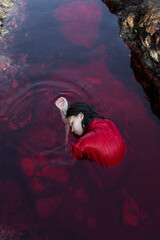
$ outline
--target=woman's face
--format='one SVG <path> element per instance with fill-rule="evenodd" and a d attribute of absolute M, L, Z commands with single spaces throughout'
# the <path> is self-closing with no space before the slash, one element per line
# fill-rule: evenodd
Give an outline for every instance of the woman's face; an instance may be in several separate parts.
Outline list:
<path fill-rule="evenodd" d="M 80 136 L 82 136 L 84 130 L 83 130 L 82 126 L 82 122 L 84 115 L 81 113 L 79 113 L 78 116 L 72 116 L 68 117 L 68 121 L 72 132 L 77 135 Z"/>

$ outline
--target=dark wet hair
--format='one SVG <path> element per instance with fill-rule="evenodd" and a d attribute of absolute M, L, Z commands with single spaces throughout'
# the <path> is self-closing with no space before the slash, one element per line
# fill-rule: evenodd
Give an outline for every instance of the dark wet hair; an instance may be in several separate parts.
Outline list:
<path fill-rule="evenodd" d="M 66 114 L 66 118 L 70 117 L 71 116 L 78 116 L 79 113 L 83 113 L 84 117 L 82 121 L 82 126 L 83 128 L 88 127 L 92 120 L 94 120 L 96 118 L 100 118 L 104 119 L 105 118 L 101 116 L 93 110 L 91 106 L 85 103 L 81 102 L 76 102 L 78 103 L 75 103 L 69 107 Z"/>

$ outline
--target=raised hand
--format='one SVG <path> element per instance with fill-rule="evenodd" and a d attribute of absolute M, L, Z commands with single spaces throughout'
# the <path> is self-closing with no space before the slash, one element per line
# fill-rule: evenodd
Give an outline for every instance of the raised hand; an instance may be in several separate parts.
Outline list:
<path fill-rule="evenodd" d="M 62 111 L 66 112 L 68 108 L 68 104 L 67 100 L 63 97 L 61 97 L 56 100 L 55 104 L 60 110 L 60 111 L 64 112 Z"/>
<path fill-rule="evenodd" d="M 55 104 L 59 109 L 61 113 L 62 117 L 63 122 L 64 120 L 65 126 L 65 150 L 67 150 L 68 139 L 68 135 L 69 133 L 70 127 L 66 118 L 66 112 L 68 108 L 68 101 L 63 97 L 61 97 L 57 99 L 55 103 Z"/>

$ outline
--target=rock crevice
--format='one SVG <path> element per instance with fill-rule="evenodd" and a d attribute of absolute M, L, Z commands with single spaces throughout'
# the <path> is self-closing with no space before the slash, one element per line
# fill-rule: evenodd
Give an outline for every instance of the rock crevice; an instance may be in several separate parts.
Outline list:
<path fill-rule="evenodd" d="M 107 5 L 111 12 L 118 16 L 118 21 L 120 28 L 120 35 L 131 50 L 131 66 L 134 72 L 135 76 L 137 80 L 142 86 L 146 94 L 146 97 L 150 102 L 153 113 L 157 115 L 160 119 L 160 0 L 130 0 L 132 1 L 125 0 L 102 0 Z"/>

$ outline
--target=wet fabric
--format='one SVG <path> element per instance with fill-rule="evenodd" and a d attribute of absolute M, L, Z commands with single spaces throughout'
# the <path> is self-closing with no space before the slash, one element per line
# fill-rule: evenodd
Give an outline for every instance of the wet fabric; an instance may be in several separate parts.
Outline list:
<path fill-rule="evenodd" d="M 87 129 L 86 134 L 78 139 L 75 143 L 72 144 L 72 152 L 74 155 L 78 160 L 83 159 L 87 159 L 93 161 L 98 164 L 109 167 L 114 166 L 121 162 L 126 151 L 126 144 L 121 135 L 117 127 L 114 122 L 108 119 L 96 119 L 91 122 L 91 123 Z"/>

